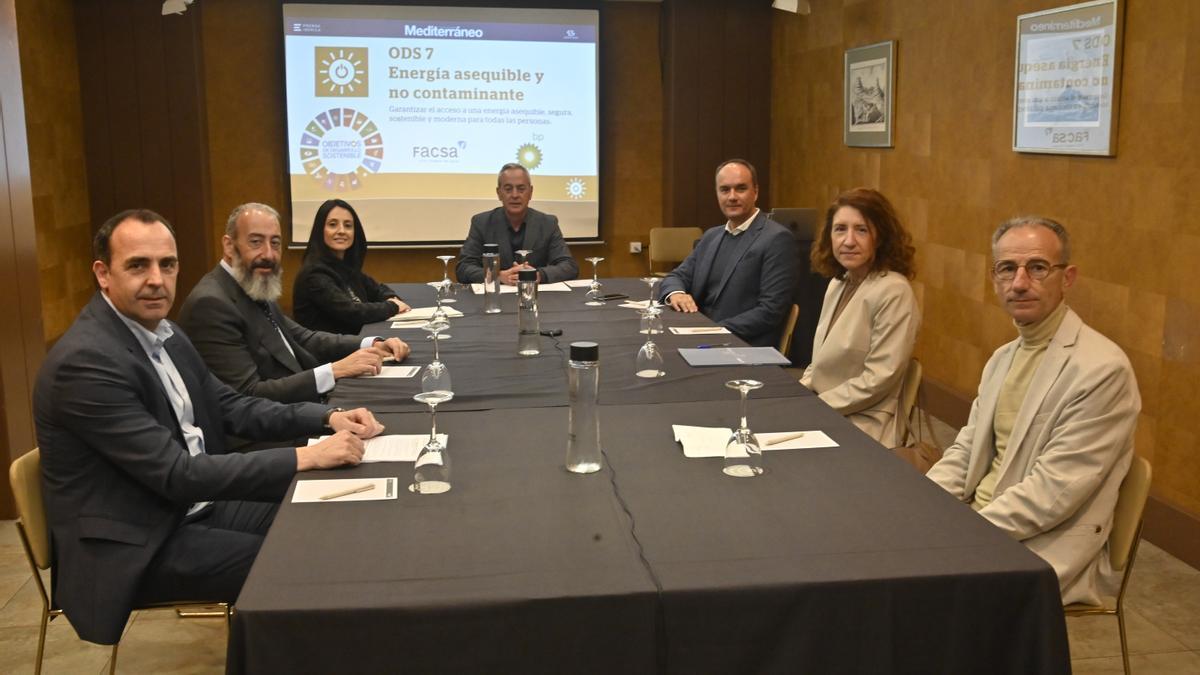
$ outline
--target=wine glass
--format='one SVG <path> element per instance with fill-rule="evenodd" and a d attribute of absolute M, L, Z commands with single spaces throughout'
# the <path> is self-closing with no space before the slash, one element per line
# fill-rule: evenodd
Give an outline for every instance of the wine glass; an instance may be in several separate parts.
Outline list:
<path fill-rule="evenodd" d="M 445 296 L 442 301 L 445 303 L 455 303 L 457 299 L 453 298 L 455 290 L 454 285 L 449 278 L 448 273 L 448 262 L 456 257 L 452 255 L 440 255 L 435 257 L 442 261 L 444 269 L 443 279 L 440 283 L 446 290 Z"/>
<path fill-rule="evenodd" d="M 652 304 L 639 312 L 641 317 L 639 333 L 650 336 L 664 333 L 663 325 L 661 317 L 663 306 Z"/>
<path fill-rule="evenodd" d="M 441 329 L 425 337 L 435 341 L 447 339 L 451 339 L 451 335 L 447 333 L 443 334 L 440 330 L 448 330 L 450 325 L 449 318 L 443 306 L 444 299 L 449 290 L 449 285 L 438 284 L 435 288 L 436 306 L 430 317 L 429 323 L 436 323 L 441 325 Z"/>
<path fill-rule="evenodd" d="M 414 396 L 414 400 L 427 405 L 430 411 L 431 427 L 430 436 L 415 460 L 413 481 L 408 488 L 411 492 L 419 494 L 439 494 L 450 490 L 450 459 L 447 448 L 438 437 L 436 423 L 436 405 L 453 399 L 453 392 L 446 390 L 420 392 Z"/>
<path fill-rule="evenodd" d="M 584 303 L 589 306 L 602 306 L 606 304 L 603 298 L 602 288 L 597 275 L 597 264 L 603 261 L 604 257 L 591 257 L 584 259 L 592 263 L 593 273 L 593 278 L 587 293 L 588 300 Z"/>
<path fill-rule="evenodd" d="M 761 448 L 755 436 L 748 427 L 746 410 L 748 393 L 763 386 L 762 382 L 746 379 L 736 379 L 726 382 L 726 386 L 740 392 L 740 425 L 732 434 L 726 447 L 723 472 L 728 475 L 736 477 L 754 477 L 764 473 Z"/>
<path fill-rule="evenodd" d="M 648 285 L 649 289 L 649 293 L 648 306 L 653 306 L 656 304 L 655 289 L 656 285 L 662 280 L 657 277 L 650 276 L 641 278 L 642 281 Z"/>
<path fill-rule="evenodd" d="M 653 333 L 647 335 L 647 341 L 640 349 L 636 357 L 636 366 L 635 373 L 637 377 L 651 379 L 666 376 L 663 367 L 663 358 L 661 350 L 653 341 Z"/>
<path fill-rule="evenodd" d="M 421 327 L 432 334 L 434 349 L 434 359 L 423 368 L 421 380 L 423 392 L 446 391 L 452 391 L 450 374 L 446 365 L 440 361 L 439 346 L 439 333 L 449 325 L 432 320 Z"/>
<path fill-rule="evenodd" d="M 516 259 L 515 262 L 524 265 L 528 263 L 528 255 L 533 251 L 526 249 L 520 249 L 515 252 Z"/>

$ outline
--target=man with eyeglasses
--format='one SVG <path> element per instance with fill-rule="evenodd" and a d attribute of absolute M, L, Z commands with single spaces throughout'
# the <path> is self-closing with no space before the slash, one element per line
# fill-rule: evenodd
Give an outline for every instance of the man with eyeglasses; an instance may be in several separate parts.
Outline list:
<path fill-rule="evenodd" d="M 1077 268 L 1070 264 L 1069 236 L 1061 224 L 1042 217 L 1021 217 L 1004 222 L 992 236 L 994 291 L 1018 328 L 1019 338 L 999 348 L 988 361 L 967 424 L 927 476 L 1051 564 L 1058 576 L 1063 603 L 1100 603 L 1101 596 L 1115 594 L 1120 577 L 1111 567 L 1106 545 L 1120 485 L 1129 468 L 1140 401 L 1136 380 L 1128 358 L 1116 344 L 1088 326 L 1064 303 L 1064 294 L 1076 281 Z"/>
<path fill-rule="evenodd" d="M 557 217 L 529 208 L 533 188 L 528 170 L 519 163 L 504 164 L 498 174 L 496 193 L 502 206 L 472 217 L 468 235 L 459 253 L 459 261 L 456 266 L 456 277 L 460 283 L 481 283 L 485 280 L 482 259 L 484 244 L 498 244 L 500 261 L 500 282 L 507 285 L 516 285 L 519 271 L 523 269 L 537 269 L 540 283 L 551 283 L 578 278 L 579 266 L 572 257 L 561 233 Z M 516 251 L 529 251 L 523 261 L 517 261 Z"/>

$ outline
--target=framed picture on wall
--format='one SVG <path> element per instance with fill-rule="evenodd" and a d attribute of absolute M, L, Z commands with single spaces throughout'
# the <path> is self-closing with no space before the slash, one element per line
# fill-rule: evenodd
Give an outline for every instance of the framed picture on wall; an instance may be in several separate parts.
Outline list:
<path fill-rule="evenodd" d="M 1013 150 L 1020 152 L 1115 156 L 1123 9 L 1118 0 L 1093 1 L 1017 16 Z"/>
<path fill-rule="evenodd" d="M 845 50 L 844 96 L 844 141 L 847 146 L 864 147 L 893 147 L 894 105 L 895 40 Z"/>

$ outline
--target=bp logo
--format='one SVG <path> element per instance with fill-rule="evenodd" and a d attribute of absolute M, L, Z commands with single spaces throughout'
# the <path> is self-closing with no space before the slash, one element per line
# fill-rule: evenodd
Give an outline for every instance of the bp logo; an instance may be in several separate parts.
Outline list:
<path fill-rule="evenodd" d="M 315 116 L 305 128 L 300 141 L 300 159 L 305 172 L 321 183 L 329 191 L 348 191 L 360 187 L 362 177 L 380 170 L 384 150 L 382 136 L 374 122 L 362 113 L 350 108 L 333 108 Z"/>
<path fill-rule="evenodd" d="M 364 97 L 368 95 L 368 54 L 366 49 L 359 47 L 315 47 L 314 71 L 315 97 Z"/>

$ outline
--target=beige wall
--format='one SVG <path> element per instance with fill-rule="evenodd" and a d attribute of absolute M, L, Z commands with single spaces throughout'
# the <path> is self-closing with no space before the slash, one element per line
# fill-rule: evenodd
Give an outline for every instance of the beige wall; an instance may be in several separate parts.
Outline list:
<path fill-rule="evenodd" d="M 1083 319 L 1122 346 L 1134 365 L 1143 399 L 1136 450 L 1153 461 L 1155 495 L 1172 505 L 1200 515 L 1200 460 L 1195 421 L 1200 418 L 1200 287 L 1193 274 L 1200 261 L 1200 192 L 1193 188 L 1200 175 L 1200 131 L 1187 121 L 1200 103 L 1200 91 L 1189 85 L 1200 77 L 1200 6 L 1188 0 L 1141 0 L 1127 3 L 1117 157 L 1093 158 L 1019 154 L 1011 150 L 1014 35 L 1016 15 L 1070 3 L 1058 0 L 994 0 L 860 1 L 814 0 L 812 16 L 775 13 L 773 69 L 772 178 L 778 204 L 824 207 L 839 190 L 859 185 L 877 187 L 894 200 L 917 241 L 919 269 L 917 285 L 925 313 L 917 350 L 927 375 L 965 396 L 973 396 L 983 364 L 995 348 L 1016 336 L 1010 321 L 993 297 L 987 272 L 990 231 L 1005 218 L 1022 213 L 1040 213 L 1063 221 L 1071 231 L 1081 278 L 1067 300 Z M 846 148 L 841 139 L 843 50 L 885 40 L 898 40 L 895 148 L 889 149 Z"/>
<path fill-rule="evenodd" d="M 212 188 L 213 238 L 218 250 L 225 217 L 238 203 L 261 200 L 285 211 L 287 165 L 282 146 L 286 127 L 282 96 L 283 69 L 277 3 L 258 0 L 204 0 L 202 25 Z M 635 276 L 646 270 L 645 257 L 628 254 L 628 241 L 646 241 L 649 228 L 660 224 L 662 204 L 661 188 L 662 98 L 658 46 L 658 4 L 620 3 L 606 6 L 602 30 L 603 76 L 601 123 L 605 134 L 601 147 L 605 192 L 602 196 L 601 233 L 605 246 L 572 247 L 577 260 L 589 255 L 605 256 L 601 274 L 613 276 Z M 417 251 L 372 251 L 366 262 L 367 271 L 378 279 L 392 281 L 424 281 L 441 277 L 441 263 L 433 257 L 446 251 L 421 250 Z M 284 306 L 290 306 L 290 280 L 300 264 L 300 253 L 291 252 L 284 261 L 288 269 Z M 465 237 L 468 222 L 461 225 Z"/>
<path fill-rule="evenodd" d="M 42 303 L 43 332 L 48 343 L 63 335 L 95 288 L 90 267 L 91 214 L 89 209 L 78 64 L 75 46 L 75 23 L 72 0 L 18 0 L 16 5 L 26 121 Z"/>

